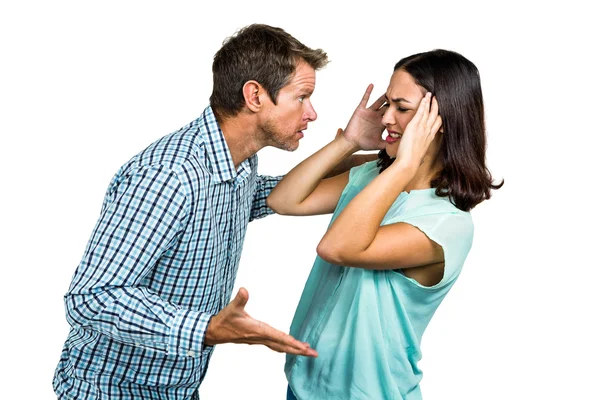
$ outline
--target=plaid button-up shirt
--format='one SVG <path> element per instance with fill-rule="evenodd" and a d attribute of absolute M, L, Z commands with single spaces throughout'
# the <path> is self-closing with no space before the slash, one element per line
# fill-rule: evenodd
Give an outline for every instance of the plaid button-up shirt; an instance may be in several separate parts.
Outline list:
<path fill-rule="evenodd" d="M 209 106 L 200 117 L 185 127 L 155 142 L 124 165 L 110 183 L 99 218 L 65 298 L 67 320 L 71 326 L 54 378 L 54 390 L 60 399 L 183 399 L 198 398 L 197 390 L 204 376 L 213 348 L 204 344 L 204 336 L 210 317 L 219 312 L 230 300 L 248 222 L 272 213 L 266 205 L 266 197 L 281 178 L 257 175 L 257 156 L 247 159 L 236 170 L 221 130 Z"/>

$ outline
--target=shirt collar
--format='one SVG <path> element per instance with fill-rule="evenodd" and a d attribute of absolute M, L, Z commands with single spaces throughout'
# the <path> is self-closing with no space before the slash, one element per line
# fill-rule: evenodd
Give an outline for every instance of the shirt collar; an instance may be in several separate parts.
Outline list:
<path fill-rule="evenodd" d="M 199 120 L 199 128 L 204 141 L 209 161 L 210 161 L 214 179 L 219 182 L 228 181 L 234 179 L 238 176 L 232 158 L 231 154 L 226 142 L 222 131 L 210 106 L 207 106 Z M 240 178 L 245 178 L 251 170 L 251 166 L 256 156 L 256 154 L 248 159 L 243 161 L 238 168 Z"/>

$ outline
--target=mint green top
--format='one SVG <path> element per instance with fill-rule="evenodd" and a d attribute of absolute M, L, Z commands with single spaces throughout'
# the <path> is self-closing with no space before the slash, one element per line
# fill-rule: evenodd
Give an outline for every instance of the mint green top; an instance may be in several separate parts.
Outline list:
<path fill-rule="evenodd" d="M 448 198 L 435 196 L 435 188 L 401 193 L 383 219 L 382 225 L 403 222 L 415 226 L 443 248 L 445 260 L 444 277 L 437 285 L 426 287 L 407 277 L 399 270 L 371 270 L 333 265 L 317 257 L 298 305 L 290 330 L 291 335 L 299 340 L 308 342 L 319 354 L 317 359 L 287 355 L 285 370 L 290 387 L 299 400 L 401 399 L 406 400 L 421 399 L 419 384 L 422 374 L 417 364 L 421 357 L 420 344 L 423 333 L 437 308 L 456 280 L 472 244 L 473 226 L 470 214 L 455 207 Z M 376 161 L 351 169 L 348 184 L 344 190 L 333 216 L 332 222 L 356 194 L 379 174 Z"/>

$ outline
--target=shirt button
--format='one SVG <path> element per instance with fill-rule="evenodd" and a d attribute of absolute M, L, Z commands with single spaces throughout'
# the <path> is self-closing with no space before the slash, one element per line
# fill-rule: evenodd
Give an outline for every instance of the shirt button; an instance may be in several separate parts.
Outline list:
<path fill-rule="evenodd" d="M 191 350 L 187 352 L 187 356 L 192 357 L 196 356 L 195 355 L 195 353 Z"/>

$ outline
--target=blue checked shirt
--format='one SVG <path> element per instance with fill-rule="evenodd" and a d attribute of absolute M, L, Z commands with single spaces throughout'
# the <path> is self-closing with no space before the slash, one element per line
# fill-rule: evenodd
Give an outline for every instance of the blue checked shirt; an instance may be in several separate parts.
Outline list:
<path fill-rule="evenodd" d="M 257 157 L 253 156 L 241 164 L 236 171 L 224 137 L 209 106 L 198 120 L 152 144 L 122 167 L 110 183 L 99 218 L 65 298 L 66 315 L 71 328 L 52 382 L 59 399 L 198 399 L 197 390 L 204 376 L 213 348 L 203 344 L 208 321 L 230 301 L 248 222 L 272 213 L 266 204 L 266 197 L 281 178 L 257 175 Z"/>

